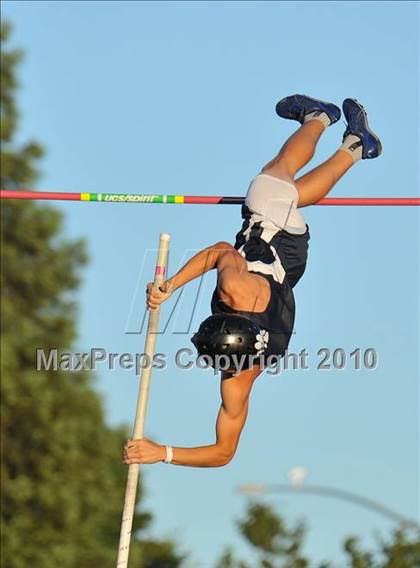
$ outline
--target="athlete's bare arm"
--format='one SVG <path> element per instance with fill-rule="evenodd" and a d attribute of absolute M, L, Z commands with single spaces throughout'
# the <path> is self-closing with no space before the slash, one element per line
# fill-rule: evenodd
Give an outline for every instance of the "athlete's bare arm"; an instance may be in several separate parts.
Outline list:
<path fill-rule="evenodd" d="M 173 447 L 173 464 L 196 467 L 219 467 L 228 464 L 235 454 L 241 433 L 247 417 L 250 392 L 254 382 L 262 371 L 256 367 L 252 369 L 243 371 L 239 374 L 231 378 L 222 378 L 221 385 L 222 402 L 218 415 L 216 426 L 216 439 L 214 443 L 209 445 L 191 448 Z M 124 450 L 124 463 L 129 464 L 149 464 L 164 461 L 166 454 L 166 447 L 146 439 L 139 440 L 128 440 Z"/>
<path fill-rule="evenodd" d="M 154 309 L 170 297 L 173 292 L 187 283 L 213 269 L 217 269 L 217 283 L 220 296 L 222 300 L 234 309 L 248 311 L 264 311 L 269 301 L 270 288 L 266 279 L 256 274 L 249 273 L 245 260 L 232 245 L 226 242 L 219 242 L 201 251 L 194 256 L 172 277 L 162 284 L 159 290 L 150 282 L 147 287 L 147 304 L 150 309 Z"/>

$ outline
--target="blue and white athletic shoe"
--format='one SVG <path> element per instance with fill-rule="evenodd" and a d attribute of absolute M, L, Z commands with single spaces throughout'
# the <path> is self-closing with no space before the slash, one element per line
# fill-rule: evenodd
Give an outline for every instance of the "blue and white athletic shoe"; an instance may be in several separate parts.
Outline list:
<path fill-rule="evenodd" d="M 347 121 L 347 127 L 343 136 L 343 142 L 347 135 L 352 134 L 360 138 L 362 145 L 362 159 L 370 159 L 378 157 L 382 151 L 382 145 L 378 136 L 369 128 L 367 114 L 363 106 L 355 99 L 348 98 L 343 101 L 343 112 Z"/>
<path fill-rule="evenodd" d="M 311 98 L 307 96 L 295 94 L 284 98 L 277 103 L 276 108 L 276 112 L 280 117 L 298 121 L 302 124 L 306 115 L 317 111 L 326 113 L 332 124 L 333 124 L 339 120 L 341 116 L 341 112 L 340 108 L 332 103 L 327 102 Z"/>

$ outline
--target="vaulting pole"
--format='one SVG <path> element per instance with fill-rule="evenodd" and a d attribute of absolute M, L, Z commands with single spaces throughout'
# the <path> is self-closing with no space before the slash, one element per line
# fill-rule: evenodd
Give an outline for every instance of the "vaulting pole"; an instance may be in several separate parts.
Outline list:
<path fill-rule="evenodd" d="M 116 203 L 140 203 L 163 204 L 221 204 L 242 205 L 246 198 L 238 196 L 202 196 L 131 194 L 97 193 L 70 193 L 15 190 L 0 190 L 0 199 L 53 200 Z M 347 197 L 335 198 L 323 198 L 315 205 L 328 206 L 420 206 L 420 197 Z"/>
<path fill-rule="evenodd" d="M 144 351 L 148 365 L 141 371 L 140 386 L 137 403 L 135 421 L 132 435 L 133 439 L 139 439 L 143 437 L 148 401 L 149 392 L 151 377 L 151 364 L 155 351 L 155 347 L 158 328 L 159 316 L 159 308 L 149 311 L 148 323 Z M 128 466 L 128 472 L 123 513 L 122 517 L 117 564 L 117 568 L 126 568 L 128 564 L 129 551 L 139 473 L 139 467 L 136 463 Z M 170 235 L 163 233 L 160 236 L 159 247 L 154 279 L 154 286 L 159 287 L 165 279 L 167 269 Z"/>

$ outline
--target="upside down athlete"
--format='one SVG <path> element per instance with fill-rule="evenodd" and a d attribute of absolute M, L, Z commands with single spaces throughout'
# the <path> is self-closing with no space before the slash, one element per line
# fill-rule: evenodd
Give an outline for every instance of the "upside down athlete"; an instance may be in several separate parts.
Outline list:
<path fill-rule="evenodd" d="M 128 464 L 155 463 L 161 461 L 178 465 L 201 467 L 216 467 L 228 464 L 235 454 L 247 415 L 250 395 L 254 382 L 275 357 L 284 356 L 293 330 L 295 309 L 293 289 L 304 273 L 307 257 L 309 230 L 299 209 L 314 204 L 327 195 L 339 179 L 359 160 L 375 158 L 381 154 L 381 141 L 369 128 L 365 109 L 354 99 L 346 99 L 342 105 L 347 124 L 342 144 L 331 158 L 302 177 L 295 179 L 296 175 L 313 157 L 318 142 L 325 129 L 340 119 L 341 111 L 336 105 L 300 95 L 283 98 L 276 106 L 276 112 L 280 117 L 297 121 L 302 125 L 285 143 L 276 157 L 267 164 L 251 183 L 242 210 L 243 224 L 234 246 L 226 242 L 220 242 L 199 252 L 184 267 L 157 290 L 149 283 L 147 293 L 147 306 L 152 310 L 170 297 L 175 290 L 212 269 L 217 269 L 217 286 L 211 301 L 212 315 L 204 321 L 192 339 L 199 354 L 229 362 L 221 376 L 221 406 L 217 418 L 215 443 L 201 447 L 187 448 L 164 446 L 146 439 L 128 441 L 124 450 L 124 462 Z"/>

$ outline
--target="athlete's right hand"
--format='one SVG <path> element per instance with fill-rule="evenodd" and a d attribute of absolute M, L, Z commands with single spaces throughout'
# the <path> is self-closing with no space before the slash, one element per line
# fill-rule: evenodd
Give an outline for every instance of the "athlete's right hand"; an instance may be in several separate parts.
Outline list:
<path fill-rule="evenodd" d="M 173 289 L 173 285 L 168 281 L 164 281 L 159 288 L 155 287 L 153 282 L 147 284 L 146 295 L 146 301 L 148 308 L 152 310 L 157 308 L 162 303 L 168 299 L 172 295 Z"/>

